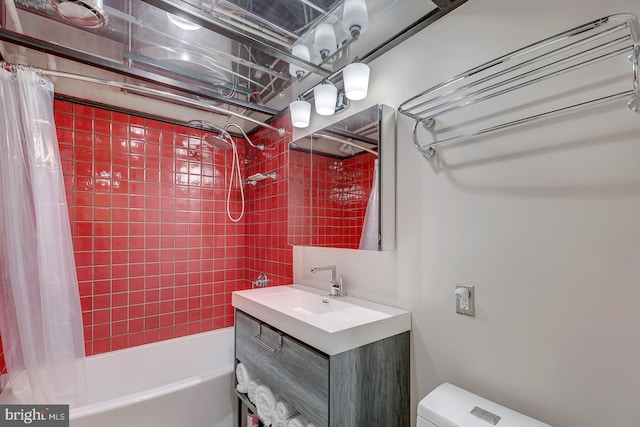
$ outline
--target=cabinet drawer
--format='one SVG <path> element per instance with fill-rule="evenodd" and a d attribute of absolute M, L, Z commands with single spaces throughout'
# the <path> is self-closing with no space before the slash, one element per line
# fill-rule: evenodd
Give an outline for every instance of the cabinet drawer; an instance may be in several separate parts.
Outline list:
<path fill-rule="evenodd" d="M 235 338 L 235 346 L 236 358 L 275 392 L 294 406 L 318 427 L 328 426 L 328 410 L 329 362 L 327 356 L 266 324 L 236 309 Z"/>

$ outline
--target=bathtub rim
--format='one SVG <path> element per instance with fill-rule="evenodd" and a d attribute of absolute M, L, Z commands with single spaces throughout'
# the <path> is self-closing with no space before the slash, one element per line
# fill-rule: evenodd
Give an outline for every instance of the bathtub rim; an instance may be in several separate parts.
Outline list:
<path fill-rule="evenodd" d="M 214 372 L 203 375 L 187 378 L 143 391 L 126 395 L 112 399 L 104 401 L 92 403 L 75 408 L 71 408 L 69 416 L 70 420 L 79 419 L 104 412 L 115 410 L 127 406 L 132 405 L 180 391 L 223 376 L 233 374 L 233 363 Z"/>
<path fill-rule="evenodd" d="M 158 397 L 190 387 L 195 386 L 209 380 L 227 375 L 233 375 L 234 365 L 233 354 L 230 354 L 230 362 L 221 367 L 216 366 L 211 370 L 198 375 L 194 375 L 144 390 L 105 400 L 89 403 L 82 406 L 70 408 L 69 419 L 73 420 L 112 410 Z M 170 342 L 175 345 L 202 337 L 206 335 L 229 335 L 229 339 L 234 340 L 234 326 L 201 332 L 130 347 L 89 356 L 85 356 L 85 360 L 98 360 L 138 351 L 143 347 L 149 348 L 166 346 Z M 12 393 L 10 380 L 0 393 L 5 398 L 0 400 L 1 404 L 20 404 Z"/>

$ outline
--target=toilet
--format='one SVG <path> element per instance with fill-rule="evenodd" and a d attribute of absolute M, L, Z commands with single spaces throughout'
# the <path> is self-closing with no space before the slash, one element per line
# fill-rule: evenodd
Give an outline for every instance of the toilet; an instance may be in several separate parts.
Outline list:
<path fill-rule="evenodd" d="M 493 426 L 504 427 L 551 427 L 551 426 L 509 409 L 448 383 L 444 383 L 427 395 L 419 404 L 418 408 L 417 427 L 489 427 Z"/>

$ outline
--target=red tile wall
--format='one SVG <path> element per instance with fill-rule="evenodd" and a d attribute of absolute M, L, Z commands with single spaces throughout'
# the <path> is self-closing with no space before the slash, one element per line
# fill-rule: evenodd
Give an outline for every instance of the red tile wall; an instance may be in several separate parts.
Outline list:
<path fill-rule="evenodd" d="M 229 173 L 229 152 L 218 152 L 202 145 L 202 132 L 175 125 L 67 102 L 55 101 L 55 113 L 73 237 L 83 316 L 87 355 L 94 354 L 231 325 L 233 321 L 232 312 L 227 302 L 230 292 L 240 288 L 239 272 L 243 266 L 239 250 L 243 245 L 242 227 L 227 221 L 222 200 Z"/>
<path fill-rule="evenodd" d="M 291 140 L 290 118 L 284 115 L 271 124 L 274 128 L 284 127 L 288 132 L 283 136 L 279 136 L 277 131 L 264 128 L 250 136 L 253 143 L 265 145 L 263 151 L 247 148 L 247 157 L 248 163 L 245 176 L 248 177 L 259 173 L 264 174 L 275 173 L 275 179 L 268 178 L 245 187 L 245 193 L 247 197 L 245 228 L 247 239 L 245 252 L 246 264 L 246 277 L 249 282 L 256 280 L 260 272 L 265 272 L 270 281 L 269 286 L 292 283 L 293 276 L 292 265 L 292 248 L 288 243 L 287 231 L 288 217 L 288 145 Z"/>
<path fill-rule="evenodd" d="M 185 127 L 65 101 L 55 100 L 54 107 L 75 255 L 83 315 L 86 353 L 90 355 L 233 325 L 231 294 L 234 290 L 248 289 L 262 270 L 269 276 L 271 286 L 292 283 L 292 248 L 287 242 L 287 150 L 290 136 L 280 137 L 276 131 L 260 130 L 250 137 L 255 144 L 265 144 L 265 151 L 257 151 L 238 139 L 243 178 L 258 172 L 275 172 L 278 177 L 245 186 L 245 216 L 238 224 L 229 220 L 226 213 L 226 195 L 231 172 L 231 150 L 212 149 L 204 140 L 206 133 Z M 239 188 L 234 184 L 231 201 L 234 215 L 241 211 Z M 0 374 L 7 371 L 0 344 Z M 273 126 L 288 126 L 288 117 L 282 117 Z"/>
<path fill-rule="evenodd" d="M 309 154 L 292 150 L 290 154 L 291 158 L 290 173 L 290 202 L 293 213 L 288 224 L 292 244 L 358 249 L 365 215 L 373 179 L 374 155 L 367 153 L 342 160 L 314 154 L 312 162 Z"/>
<path fill-rule="evenodd" d="M 288 204 L 290 212 L 288 226 L 289 242 L 296 245 L 309 246 L 312 242 L 312 229 L 311 208 L 312 204 L 311 195 L 312 178 L 311 169 L 311 156 L 307 153 L 295 150 L 289 150 L 289 199 Z"/>
<path fill-rule="evenodd" d="M 229 220 L 226 213 L 226 194 L 230 177 L 232 151 L 215 149 L 203 142 L 204 132 L 162 122 L 56 100 L 55 113 L 69 206 L 83 313 L 87 354 L 93 354 L 232 325 L 231 291 L 251 287 L 246 275 L 246 250 L 251 248 L 253 259 L 258 255 L 247 242 L 246 230 L 250 216 L 237 224 Z M 288 271 L 284 266 L 287 259 L 283 259 L 274 272 L 283 282 L 291 280 L 290 256 Z M 239 212 L 240 205 L 238 188 L 234 187 L 231 210 Z M 283 199 L 270 199 L 269 203 L 258 204 L 265 211 L 273 210 L 272 203 Z M 251 193 L 247 191 L 246 212 L 252 211 L 249 201 Z M 242 158 L 245 144 L 238 140 Z M 251 236 L 256 242 L 264 240 L 264 236 Z M 261 187 L 269 190 L 275 183 Z"/>

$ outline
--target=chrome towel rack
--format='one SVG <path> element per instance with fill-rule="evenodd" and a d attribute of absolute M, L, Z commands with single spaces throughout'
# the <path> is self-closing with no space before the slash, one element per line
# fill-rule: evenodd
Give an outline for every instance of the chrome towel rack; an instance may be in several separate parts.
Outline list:
<path fill-rule="evenodd" d="M 638 17 L 631 14 L 617 14 L 598 19 L 527 46 L 485 63 L 436 85 L 403 102 L 398 108 L 399 112 L 414 119 L 412 138 L 417 149 L 428 159 L 434 158 L 436 147 L 452 144 L 497 131 L 629 97 L 628 108 L 635 112 L 640 112 L 640 101 L 639 64 L 640 49 Z M 444 115 L 506 94 L 614 57 L 619 55 L 628 55 L 632 85 L 631 89 L 535 114 L 439 140 L 436 128 L 436 119 Z M 433 136 L 432 142 L 423 144 L 419 141 L 418 132 L 420 125 Z"/>

